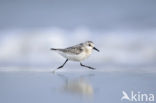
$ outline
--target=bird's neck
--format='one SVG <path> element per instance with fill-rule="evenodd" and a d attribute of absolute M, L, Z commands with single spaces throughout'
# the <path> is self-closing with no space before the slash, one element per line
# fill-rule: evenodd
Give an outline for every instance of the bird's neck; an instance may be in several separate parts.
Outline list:
<path fill-rule="evenodd" d="M 89 55 L 92 53 L 92 49 L 86 48 L 85 47 L 85 52 L 88 56 Z"/>

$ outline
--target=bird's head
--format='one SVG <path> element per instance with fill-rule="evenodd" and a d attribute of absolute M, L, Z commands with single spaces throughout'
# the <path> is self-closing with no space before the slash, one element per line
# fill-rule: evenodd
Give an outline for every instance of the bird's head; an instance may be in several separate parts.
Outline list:
<path fill-rule="evenodd" d="M 91 41 L 86 41 L 84 44 L 85 47 L 90 50 L 94 49 L 95 50 L 99 52 L 100 51 L 96 48 L 95 47 L 93 42 Z"/>

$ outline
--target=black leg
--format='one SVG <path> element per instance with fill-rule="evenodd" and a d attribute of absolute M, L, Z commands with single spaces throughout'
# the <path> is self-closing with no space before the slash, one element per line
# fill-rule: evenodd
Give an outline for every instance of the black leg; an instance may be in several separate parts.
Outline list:
<path fill-rule="evenodd" d="M 67 58 L 63 65 L 60 66 L 56 69 L 59 69 L 63 67 L 64 67 L 64 66 L 68 60 Z"/>
<path fill-rule="evenodd" d="M 96 69 L 94 68 L 89 66 L 83 65 L 81 62 L 80 64 L 81 66 L 86 67 L 90 69 Z"/>

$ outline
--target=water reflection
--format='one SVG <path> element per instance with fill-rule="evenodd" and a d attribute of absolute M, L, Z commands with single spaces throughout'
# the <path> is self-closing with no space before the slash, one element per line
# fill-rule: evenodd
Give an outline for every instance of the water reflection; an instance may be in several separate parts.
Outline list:
<path fill-rule="evenodd" d="M 86 97 L 93 97 L 94 91 L 93 86 L 88 82 L 86 78 L 89 76 L 94 76 L 92 75 L 80 76 L 76 78 L 70 78 L 64 75 L 60 74 L 58 75 L 62 80 L 63 78 L 64 83 L 61 88 L 61 91 L 66 93 L 70 93 L 80 95 Z"/>

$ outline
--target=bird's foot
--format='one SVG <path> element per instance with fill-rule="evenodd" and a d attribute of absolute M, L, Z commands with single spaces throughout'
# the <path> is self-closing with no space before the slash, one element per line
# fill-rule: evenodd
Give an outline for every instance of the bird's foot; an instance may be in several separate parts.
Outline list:
<path fill-rule="evenodd" d="M 59 69 L 63 67 L 64 66 L 61 66 L 56 69 Z"/>

